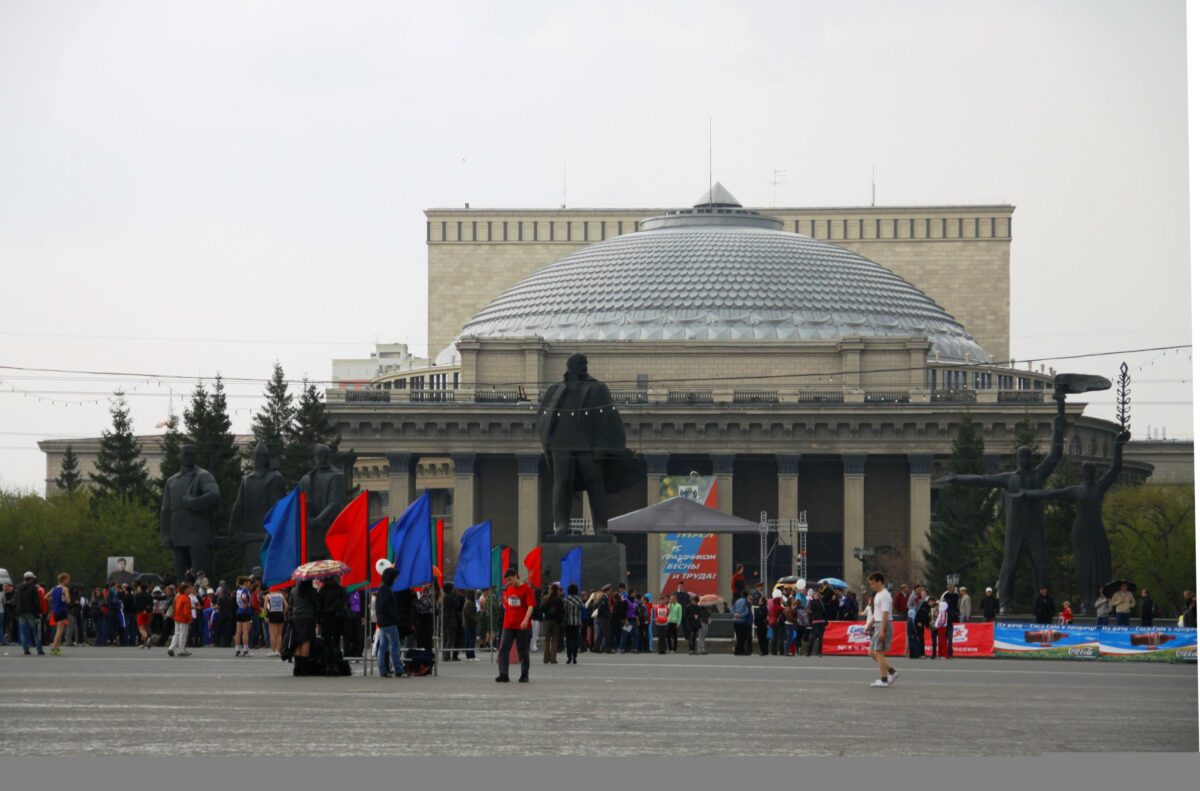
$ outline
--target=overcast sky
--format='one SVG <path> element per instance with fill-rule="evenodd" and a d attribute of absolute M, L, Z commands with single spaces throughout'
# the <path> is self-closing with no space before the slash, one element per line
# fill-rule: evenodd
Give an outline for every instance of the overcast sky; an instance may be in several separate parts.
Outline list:
<path fill-rule="evenodd" d="M 707 186 L 709 116 L 714 130 L 713 174 L 747 205 L 771 206 L 773 170 L 786 170 L 778 205 L 845 206 L 869 204 L 875 168 L 878 204 L 1012 203 L 1015 207 L 1011 298 L 1012 356 L 1038 358 L 1191 343 L 1184 2 L 807 2 L 522 3 L 259 2 L 4 2 L 0 19 L 0 366 L 266 377 L 277 358 L 291 377 L 329 378 L 332 356 L 366 356 L 375 341 L 405 341 L 424 352 L 427 306 L 423 208 L 448 206 L 556 208 L 563 199 L 572 207 L 688 206 Z M 44 489 L 39 437 L 96 436 L 109 423 L 104 392 L 127 387 L 138 433 L 151 433 L 168 412 L 168 388 L 153 380 L 111 381 L 0 369 L 0 485 Z M 1113 377 L 1122 358 L 1135 370 L 1134 437 L 1151 425 L 1174 436 L 1192 436 L 1190 350 L 1047 363 Z M 231 386 L 235 431 L 247 431 L 261 385 Z M 102 399 L 82 406 L 39 402 L 10 388 L 64 400 Z M 1112 418 L 1112 393 L 1099 395 L 1088 414 Z"/>

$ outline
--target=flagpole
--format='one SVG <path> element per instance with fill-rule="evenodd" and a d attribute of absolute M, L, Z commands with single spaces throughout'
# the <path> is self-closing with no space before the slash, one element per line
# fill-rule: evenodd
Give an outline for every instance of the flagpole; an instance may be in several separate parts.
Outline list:
<path fill-rule="evenodd" d="M 370 627 L 369 607 L 372 569 L 371 564 L 371 538 L 370 534 L 371 524 L 369 509 L 364 509 L 364 544 L 366 577 L 360 595 L 360 607 L 363 619 L 363 644 L 361 653 L 363 661 L 363 677 L 369 676 L 368 647 L 371 636 Z"/>

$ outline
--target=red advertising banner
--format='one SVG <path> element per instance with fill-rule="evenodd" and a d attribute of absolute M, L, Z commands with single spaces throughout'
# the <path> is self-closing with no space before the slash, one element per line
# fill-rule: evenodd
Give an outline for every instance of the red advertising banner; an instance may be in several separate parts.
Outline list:
<path fill-rule="evenodd" d="M 992 658 L 994 654 L 994 624 L 981 622 L 954 623 L 953 640 L 954 657 L 975 658 Z M 932 653 L 930 630 L 925 630 L 925 655 L 929 657 Z M 948 656 L 945 642 L 939 639 L 939 657 Z"/>
<path fill-rule="evenodd" d="M 826 625 L 822 646 L 822 655 L 867 656 L 871 637 L 867 634 L 865 622 L 833 621 Z M 903 623 L 893 624 L 893 633 L 891 646 L 887 652 L 887 656 L 907 656 L 907 642 L 906 629 Z"/>
<path fill-rule="evenodd" d="M 869 643 L 865 622 L 845 622 L 833 621 L 826 626 L 823 643 L 823 655 L 867 656 Z M 953 647 L 955 658 L 992 658 L 994 654 L 994 623 L 972 622 L 954 624 Z M 887 654 L 891 656 L 907 656 L 908 648 L 906 626 L 902 621 L 893 624 L 893 638 L 891 647 Z M 925 656 L 931 655 L 931 633 L 925 630 Z M 939 656 L 946 656 L 945 644 L 939 640 Z"/>

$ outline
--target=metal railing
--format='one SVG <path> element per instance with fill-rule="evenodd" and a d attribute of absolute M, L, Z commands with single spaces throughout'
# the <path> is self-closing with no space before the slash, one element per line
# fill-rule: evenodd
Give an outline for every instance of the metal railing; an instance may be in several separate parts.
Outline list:
<path fill-rule="evenodd" d="M 614 403 L 619 404 L 645 404 L 649 403 L 648 391 L 642 390 L 611 390 L 611 395 Z"/>
<path fill-rule="evenodd" d="M 930 398 L 931 402 L 936 403 L 975 403 L 977 399 L 976 391 L 967 389 L 953 389 L 949 390 L 937 390 L 932 392 Z"/>
<path fill-rule="evenodd" d="M 668 391 L 667 403 L 672 404 L 713 404 L 713 393 L 709 391 Z"/>
<path fill-rule="evenodd" d="M 911 394 L 907 391 L 876 391 L 864 393 L 864 403 L 910 403 L 911 399 Z"/>
<path fill-rule="evenodd" d="M 798 403 L 844 403 L 845 399 L 845 394 L 841 391 L 825 390 L 827 391 L 801 391 L 798 396 Z"/>
<path fill-rule="evenodd" d="M 409 395 L 408 401 L 414 403 L 454 402 L 456 390 L 411 389 L 407 391 Z"/>
<path fill-rule="evenodd" d="M 519 389 L 498 389 L 493 388 L 485 390 L 476 390 L 474 393 L 474 401 L 478 403 L 512 403 L 524 400 L 524 392 Z"/>
<path fill-rule="evenodd" d="M 997 401 L 1000 403 L 1042 403 L 1044 399 L 1045 390 L 1002 390 L 997 392 Z"/>
<path fill-rule="evenodd" d="M 363 390 L 348 390 L 344 391 L 344 401 L 348 403 L 390 403 L 392 390 L 385 390 L 365 389 Z"/>
<path fill-rule="evenodd" d="M 750 404 L 760 403 L 775 404 L 779 403 L 780 399 L 778 392 L 774 391 L 756 390 L 735 390 L 733 394 L 733 403 Z"/>

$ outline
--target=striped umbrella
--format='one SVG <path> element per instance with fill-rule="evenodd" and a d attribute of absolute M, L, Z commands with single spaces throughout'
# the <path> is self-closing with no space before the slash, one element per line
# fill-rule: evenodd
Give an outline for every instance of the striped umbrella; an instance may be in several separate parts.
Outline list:
<path fill-rule="evenodd" d="M 346 563 L 336 560 L 319 560 L 306 563 L 296 568 L 291 576 L 296 581 L 323 579 L 334 577 L 340 577 L 351 569 Z"/>

